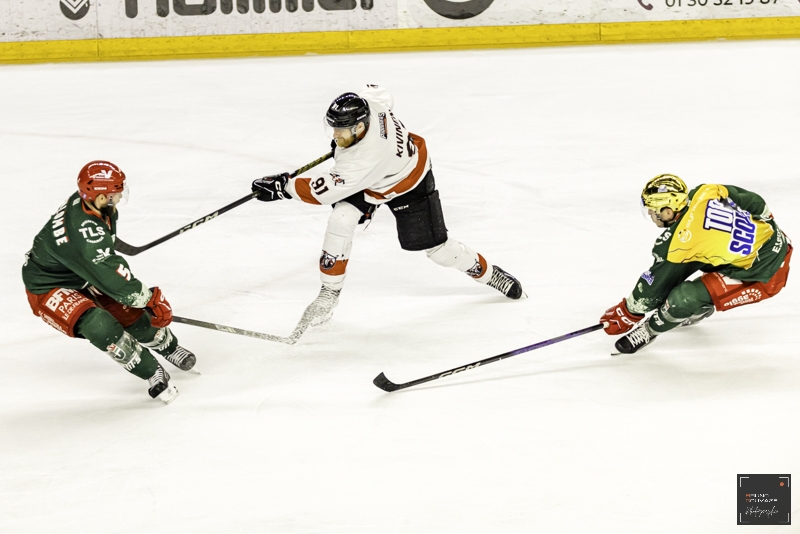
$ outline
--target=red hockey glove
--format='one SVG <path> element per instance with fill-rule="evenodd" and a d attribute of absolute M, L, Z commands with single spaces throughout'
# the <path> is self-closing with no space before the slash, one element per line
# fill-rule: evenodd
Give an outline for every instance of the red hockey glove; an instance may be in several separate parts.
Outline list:
<path fill-rule="evenodd" d="M 609 323 L 604 329 L 607 334 L 612 335 L 616 335 L 625 333 L 631 330 L 645 315 L 633 314 L 627 310 L 626 300 L 622 299 L 620 303 L 613 307 L 608 309 L 600 318 L 600 323 Z"/>
<path fill-rule="evenodd" d="M 171 323 L 173 316 L 172 310 L 170 305 L 161 292 L 160 288 L 155 287 L 151 289 L 152 295 L 146 306 L 147 311 L 152 315 L 151 324 L 155 327 L 160 328 L 165 327 Z"/>

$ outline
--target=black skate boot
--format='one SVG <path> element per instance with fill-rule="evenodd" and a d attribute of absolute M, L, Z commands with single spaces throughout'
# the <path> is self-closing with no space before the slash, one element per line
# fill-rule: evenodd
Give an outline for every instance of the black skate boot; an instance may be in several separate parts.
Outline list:
<path fill-rule="evenodd" d="M 522 295 L 522 287 L 520 282 L 514 277 L 497 266 L 493 265 L 493 270 L 491 278 L 487 283 L 487 285 L 499 291 L 509 298 L 514 300 L 519 299 Z"/>
<path fill-rule="evenodd" d="M 617 340 L 615 346 L 619 353 L 631 354 L 636 352 L 653 341 L 656 336 L 652 335 L 648 329 L 646 323 L 637 327 L 629 333 Z"/>
<path fill-rule="evenodd" d="M 167 404 L 171 403 L 178 395 L 178 391 L 175 386 L 169 384 L 170 377 L 168 373 L 159 365 L 154 374 L 147 380 L 150 386 L 148 392 L 151 398 L 161 400 Z"/>
<path fill-rule="evenodd" d="M 196 356 L 190 351 L 177 344 L 175 349 L 172 353 L 163 355 L 164 358 L 172 364 L 184 371 L 192 370 L 196 363 Z"/>
<path fill-rule="evenodd" d="M 700 313 L 694 315 L 688 318 L 682 322 L 679 326 L 684 327 L 693 325 L 709 317 L 714 313 L 715 309 L 713 305 L 711 305 Z"/>

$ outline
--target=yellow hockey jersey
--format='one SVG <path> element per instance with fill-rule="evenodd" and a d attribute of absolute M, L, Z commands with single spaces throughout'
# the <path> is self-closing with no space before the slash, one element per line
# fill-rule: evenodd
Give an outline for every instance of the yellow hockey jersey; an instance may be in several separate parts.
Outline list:
<path fill-rule="evenodd" d="M 762 214 L 755 216 L 738 206 L 730 197 L 727 187 L 723 185 L 709 184 L 699 187 L 692 198 L 687 211 L 679 220 L 674 230 L 675 236 L 671 241 L 666 260 L 675 263 L 700 262 L 714 266 L 730 265 L 744 269 L 750 269 L 757 258 L 760 247 L 772 237 L 775 231 L 770 224 L 761 218 Z"/>

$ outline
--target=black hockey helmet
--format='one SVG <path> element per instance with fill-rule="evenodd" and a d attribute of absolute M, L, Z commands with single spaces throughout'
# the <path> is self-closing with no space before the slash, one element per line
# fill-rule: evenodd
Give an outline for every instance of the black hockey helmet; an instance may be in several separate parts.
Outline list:
<path fill-rule="evenodd" d="M 326 113 L 325 120 L 328 125 L 333 128 L 353 128 L 363 121 L 365 127 L 369 127 L 370 117 L 370 109 L 366 100 L 351 92 L 348 92 L 341 95 L 334 100 L 329 107 Z"/>

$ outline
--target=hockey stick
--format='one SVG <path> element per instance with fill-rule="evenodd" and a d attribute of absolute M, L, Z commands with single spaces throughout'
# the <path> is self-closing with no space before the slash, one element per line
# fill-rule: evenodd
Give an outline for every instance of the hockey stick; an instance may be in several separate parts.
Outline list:
<path fill-rule="evenodd" d="M 255 198 L 255 193 L 251 193 L 246 196 L 239 199 L 207 215 L 196 220 L 189 224 L 146 245 L 138 246 L 134 246 L 126 243 L 117 237 L 115 241 L 115 250 L 120 253 L 130 256 L 136 255 L 160 244 L 200 225 Z M 292 178 L 320 164 L 333 156 L 332 151 L 289 174 Z"/>
<path fill-rule="evenodd" d="M 191 319 L 177 316 L 173 316 L 173 322 L 185 324 L 225 332 L 265 340 L 279 342 L 289 344 L 296 344 L 296 339 L 292 337 L 285 337 L 272 335 L 226 326 L 218 324 Z"/>
<path fill-rule="evenodd" d="M 307 309 L 296 326 L 288 337 L 278 336 L 251 331 L 193 319 L 176 316 L 173 316 L 173 321 L 179 323 L 231 333 L 266 340 L 284 343 L 292 345 L 297 343 L 299 339 L 309 327 L 311 323 L 312 316 Z"/>
<path fill-rule="evenodd" d="M 605 323 L 600 323 L 589 327 L 557 337 L 492 357 L 477 361 L 469 364 L 405 383 L 398 384 L 391 381 L 386 377 L 384 373 L 380 373 L 373 381 L 373 384 L 384 391 L 390 392 L 414 386 L 478 367 L 550 345 L 604 328 Z"/>

